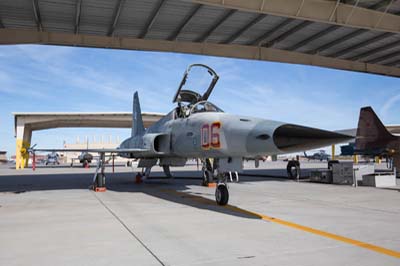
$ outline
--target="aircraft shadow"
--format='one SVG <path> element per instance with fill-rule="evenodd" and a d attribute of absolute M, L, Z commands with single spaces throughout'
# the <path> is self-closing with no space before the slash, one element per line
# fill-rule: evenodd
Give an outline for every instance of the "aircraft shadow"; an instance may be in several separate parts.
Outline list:
<path fill-rule="evenodd" d="M 215 188 L 210 188 L 204 192 L 190 192 L 190 186 L 196 186 L 201 184 L 201 177 L 199 172 L 195 171 L 183 171 L 177 173 L 175 179 L 166 179 L 161 172 L 155 172 L 152 177 L 143 184 L 136 184 L 133 172 L 117 173 L 106 173 L 106 180 L 107 190 L 125 193 L 144 193 L 150 196 L 171 202 L 191 207 L 249 219 L 261 219 L 261 217 L 247 211 L 231 205 L 225 206 L 221 206 L 217 205 L 214 199 Z M 34 191 L 81 189 L 89 189 L 92 182 L 93 172 L 87 173 L 57 173 L 24 175 L 0 176 L 0 193 L 13 193 L 17 194 Z M 260 181 L 272 181 L 293 182 L 286 178 L 268 178 L 241 176 L 241 182 Z"/>

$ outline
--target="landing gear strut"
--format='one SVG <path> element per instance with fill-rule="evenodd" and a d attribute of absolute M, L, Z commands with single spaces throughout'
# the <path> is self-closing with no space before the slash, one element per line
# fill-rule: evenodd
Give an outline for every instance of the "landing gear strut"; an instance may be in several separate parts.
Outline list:
<path fill-rule="evenodd" d="M 173 177 L 170 170 L 170 166 L 168 165 L 164 165 L 162 166 L 163 168 L 164 174 L 169 178 L 173 178 Z"/>
<path fill-rule="evenodd" d="M 97 165 L 93 180 L 93 190 L 97 192 L 102 192 L 106 191 L 105 182 L 105 155 L 106 154 L 102 153 L 100 154 L 100 158 Z"/>
<path fill-rule="evenodd" d="M 212 183 L 214 178 L 213 173 L 213 168 L 210 159 L 204 159 L 206 160 L 202 160 L 202 168 L 203 178 L 202 185 L 204 186 L 208 186 L 209 183 Z"/>
<path fill-rule="evenodd" d="M 142 183 L 142 182 L 150 176 L 151 170 L 152 167 L 147 167 L 143 169 L 141 173 L 139 172 L 136 176 L 136 180 L 134 181 L 138 184 Z"/>

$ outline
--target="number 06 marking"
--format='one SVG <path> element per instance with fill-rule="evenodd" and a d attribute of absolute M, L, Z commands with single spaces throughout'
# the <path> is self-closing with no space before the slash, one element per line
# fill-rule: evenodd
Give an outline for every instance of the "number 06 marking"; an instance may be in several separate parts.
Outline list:
<path fill-rule="evenodd" d="M 202 149 L 203 149 L 207 150 L 211 148 L 214 149 L 218 149 L 221 147 L 220 138 L 220 133 L 221 123 L 219 122 L 215 122 L 210 125 L 208 124 L 204 124 L 201 128 L 201 143 Z"/>

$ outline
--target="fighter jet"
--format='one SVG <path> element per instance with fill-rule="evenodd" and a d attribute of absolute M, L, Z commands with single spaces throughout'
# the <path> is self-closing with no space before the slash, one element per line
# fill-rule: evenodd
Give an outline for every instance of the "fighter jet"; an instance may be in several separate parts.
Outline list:
<path fill-rule="evenodd" d="M 390 133 L 388 130 L 380 120 L 374 111 L 371 107 L 365 107 L 360 109 L 360 113 L 357 131 L 354 153 L 360 155 L 385 156 L 391 159 L 394 159 L 394 164 L 398 170 L 400 167 L 400 136 L 396 136 Z"/>
<path fill-rule="evenodd" d="M 331 156 L 324 151 L 326 150 L 320 150 L 320 151 L 315 153 L 312 155 L 307 155 L 306 151 L 305 153 L 304 151 L 304 157 L 310 161 L 311 160 L 325 161 L 329 161 Z"/>
<path fill-rule="evenodd" d="M 105 153 L 112 153 L 122 157 L 139 159 L 138 167 L 146 170 L 142 173 L 137 174 L 144 179 L 149 177 L 151 168 L 157 164 L 163 167 L 165 173 L 168 177 L 172 176 L 170 170 L 170 166 L 184 166 L 189 158 L 199 158 L 203 165 L 203 174 L 204 182 L 210 182 L 214 178 L 218 180 L 215 194 L 216 202 L 220 205 L 227 205 L 229 197 L 227 179 L 230 172 L 241 171 L 243 158 L 283 154 L 319 148 L 336 143 L 341 143 L 354 137 L 339 133 L 260 118 L 228 114 L 208 100 L 219 78 L 216 72 L 208 66 L 200 64 L 195 64 L 188 67 L 185 73 L 172 102 L 177 106 L 149 128 L 145 129 L 143 123 L 138 93 L 134 92 L 133 103 L 133 119 L 131 137 L 123 141 L 117 149 L 57 150 L 61 151 L 75 151 L 98 152 L 101 156 L 94 180 L 94 185 L 102 185 L 104 181 L 104 171 Z M 209 82 L 203 94 L 185 87 L 189 74 L 194 69 L 202 69 L 209 78 Z M 36 149 L 32 151 L 40 151 L 44 150 Z"/>
<path fill-rule="evenodd" d="M 75 159 L 76 160 L 80 162 L 84 168 L 88 167 L 92 162 L 94 158 L 93 155 L 85 151 L 78 156 L 79 157 L 73 158 L 72 157 L 71 162 L 70 166 L 73 167 Z"/>
<path fill-rule="evenodd" d="M 58 165 L 60 164 L 59 160 L 59 156 L 56 152 L 52 152 L 48 154 L 47 155 L 45 162 L 44 162 L 46 166 L 50 164 L 54 165 Z"/>

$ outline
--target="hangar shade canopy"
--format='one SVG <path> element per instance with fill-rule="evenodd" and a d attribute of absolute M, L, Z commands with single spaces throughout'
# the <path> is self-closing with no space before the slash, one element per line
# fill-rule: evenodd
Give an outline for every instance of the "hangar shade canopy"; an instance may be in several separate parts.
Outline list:
<path fill-rule="evenodd" d="M 400 77 L 400 15 L 400 1 L 372 0 L 365 1 L 351 0 L 294 0 L 290 1 L 272 0 L 197 0 L 193 1 L 169 0 L 139 0 L 135 1 L 113 0 L 108 1 L 86 0 L 43 0 L 21 1 L 5 0 L 0 2 L 0 44 L 13 44 L 32 43 L 62 45 L 188 53 L 311 65 L 339 69 Z"/>

